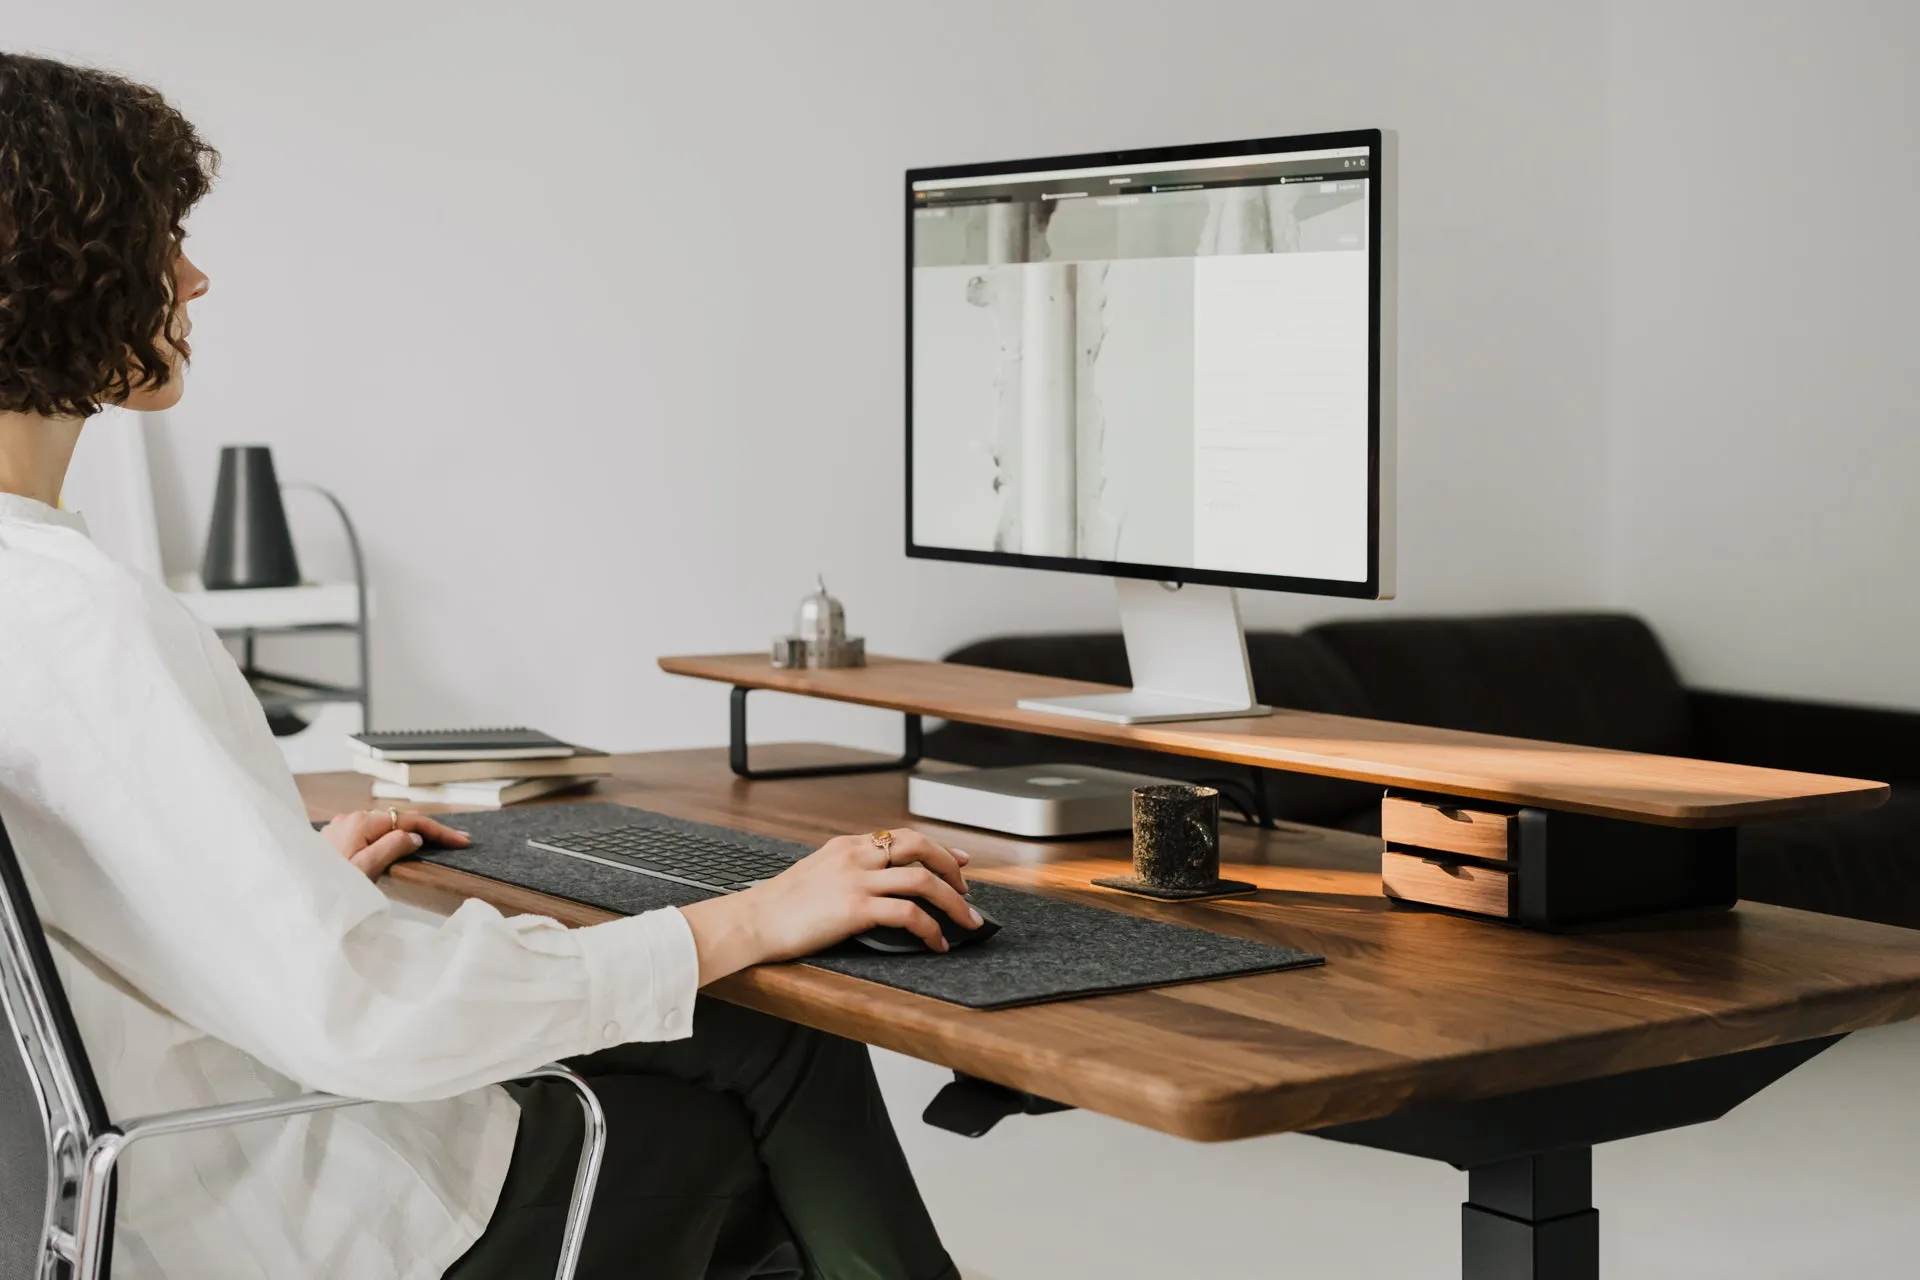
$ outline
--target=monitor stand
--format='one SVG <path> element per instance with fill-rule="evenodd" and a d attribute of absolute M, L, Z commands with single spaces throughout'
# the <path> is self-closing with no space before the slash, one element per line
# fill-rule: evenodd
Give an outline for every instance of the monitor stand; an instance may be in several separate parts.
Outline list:
<path fill-rule="evenodd" d="M 1260 716 L 1271 710 L 1255 702 L 1245 640 L 1233 590 L 1227 587 L 1172 584 L 1125 578 L 1115 580 L 1127 653 L 1135 686 L 1129 692 L 1020 700 L 1019 708 L 1112 723 L 1135 724 Z"/>

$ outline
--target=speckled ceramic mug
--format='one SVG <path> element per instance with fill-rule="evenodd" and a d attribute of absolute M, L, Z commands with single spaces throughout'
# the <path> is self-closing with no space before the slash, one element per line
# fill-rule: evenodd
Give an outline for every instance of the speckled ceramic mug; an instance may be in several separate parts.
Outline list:
<path fill-rule="evenodd" d="M 1135 788 L 1132 795 L 1134 877 L 1147 886 L 1169 890 L 1201 890 L 1215 885 L 1219 876 L 1219 792 L 1211 787 L 1182 784 L 1163 784 Z"/>

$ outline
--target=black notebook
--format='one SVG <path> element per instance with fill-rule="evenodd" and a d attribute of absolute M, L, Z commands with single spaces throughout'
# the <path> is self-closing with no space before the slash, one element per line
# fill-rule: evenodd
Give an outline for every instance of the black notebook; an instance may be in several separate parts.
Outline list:
<path fill-rule="evenodd" d="M 557 759 L 573 756 L 577 748 L 546 734 L 523 727 L 507 727 L 453 730 L 371 732 L 350 735 L 356 749 L 375 759 L 400 762 Z"/>

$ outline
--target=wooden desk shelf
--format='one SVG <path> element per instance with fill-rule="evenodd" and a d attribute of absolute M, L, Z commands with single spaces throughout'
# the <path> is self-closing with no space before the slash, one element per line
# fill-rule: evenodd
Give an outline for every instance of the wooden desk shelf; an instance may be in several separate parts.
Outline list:
<path fill-rule="evenodd" d="M 1870 809 L 1884 803 L 1890 789 L 1883 783 L 1676 757 L 1658 756 L 1310 712 L 1278 710 L 1267 716 L 1173 724 L 1115 725 L 1020 709 L 1019 700 L 1117 691 L 1112 686 L 953 664 L 875 656 L 867 667 L 835 670 L 773 668 L 763 653 L 661 658 L 662 670 L 728 684 L 895 710 L 910 717 L 910 741 L 922 716 L 1377 784 L 1420 802 L 1490 801 L 1481 835 L 1491 830 L 1494 813 L 1511 819 L 1511 908 L 1501 916 L 1533 927 L 1554 928 L 1666 911 L 1730 906 L 1735 898 L 1732 828 L 1742 823 Z M 1418 896 L 1420 884 L 1443 884 L 1457 900 L 1455 877 L 1412 874 L 1407 863 L 1390 880 L 1403 895 Z M 1431 845 L 1430 836 L 1408 841 L 1421 861 L 1438 852 L 1484 857 L 1486 852 Z M 1481 876 L 1472 901 L 1489 902 L 1488 877 Z M 1433 903 L 1466 910 L 1458 900 Z"/>
<path fill-rule="evenodd" d="M 672 674 L 997 727 L 1380 784 L 1385 787 L 1502 802 L 1677 827 L 1724 827 L 1763 818 L 1797 817 L 1873 808 L 1886 801 L 1885 783 L 1543 742 L 1318 713 L 1277 710 L 1266 717 L 1155 725 L 1112 725 L 1018 709 L 1019 699 L 1120 691 L 1113 686 L 944 663 L 877 657 L 866 668 L 775 670 L 764 654 L 662 657 L 659 666 Z"/>

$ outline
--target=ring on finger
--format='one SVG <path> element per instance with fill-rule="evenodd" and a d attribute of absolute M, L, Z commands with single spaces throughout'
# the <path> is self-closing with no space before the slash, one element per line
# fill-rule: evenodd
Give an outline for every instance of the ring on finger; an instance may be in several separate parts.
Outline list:
<path fill-rule="evenodd" d="M 888 866 L 892 865 L 891 849 L 894 841 L 894 834 L 889 830 L 884 829 L 872 832 L 869 838 L 877 849 L 882 853 Z"/>
<path fill-rule="evenodd" d="M 390 821 L 390 830 L 398 830 L 400 826 L 397 808 L 389 807 L 386 811 Z"/>

